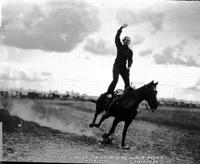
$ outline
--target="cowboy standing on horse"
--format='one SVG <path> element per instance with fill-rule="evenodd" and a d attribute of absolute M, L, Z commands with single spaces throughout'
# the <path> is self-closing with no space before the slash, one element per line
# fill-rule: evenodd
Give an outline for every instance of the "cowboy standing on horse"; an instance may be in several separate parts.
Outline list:
<path fill-rule="evenodd" d="M 115 37 L 115 42 L 117 49 L 117 54 L 113 67 L 113 79 L 109 87 L 108 88 L 107 93 L 107 97 L 111 98 L 113 95 L 114 94 L 114 90 L 118 81 L 119 75 L 122 77 L 125 84 L 125 88 L 129 87 L 130 85 L 129 75 L 131 66 L 133 61 L 132 59 L 133 53 L 131 49 L 129 47 L 130 41 L 131 41 L 129 36 L 125 36 L 122 41 L 124 43 L 122 44 L 120 40 L 120 35 L 122 31 L 122 29 L 127 27 L 129 25 L 125 24 L 119 28 Z"/>

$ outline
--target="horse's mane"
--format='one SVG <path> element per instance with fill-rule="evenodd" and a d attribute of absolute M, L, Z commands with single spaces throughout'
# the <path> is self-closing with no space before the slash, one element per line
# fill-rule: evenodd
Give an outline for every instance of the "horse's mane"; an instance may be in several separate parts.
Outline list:
<path fill-rule="evenodd" d="M 144 90 L 147 86 L 149 84 L 145 84 L 140 87 L 136 89 L 135 90 L 139 91 Z"/>

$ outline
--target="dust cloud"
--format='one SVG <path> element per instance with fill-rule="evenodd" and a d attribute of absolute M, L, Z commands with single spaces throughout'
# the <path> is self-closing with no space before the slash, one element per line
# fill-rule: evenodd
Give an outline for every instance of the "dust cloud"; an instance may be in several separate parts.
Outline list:
<path fill-rule="evenodd" d="M 67 123 L 60 118 L 56 116 L 57 109 L 55 109 L 55 114 L 51 112 L 48 111 L 48 108 L 45 103 L 40 103 L 34 100 L 30 100 L 26 99 L 27 100 L 10 100 L 9 103 L 7 101 L 7 107 L 11 115 L 13 115 L 17 116 L 26 121 L 29 121 L 34 122 L 40 125 L 41 126 L 49 127 L 53 129 L 59 130 L 63 132 L 72 133 L 79 135 L 92 136 L 94 136 L 93 132 L 89 129 L 86 129 L 80 125 L 77 125 L 76 120 L 73 120 L 69 123 Z M 69 115 L 66 117 L 70 117 Z"/>

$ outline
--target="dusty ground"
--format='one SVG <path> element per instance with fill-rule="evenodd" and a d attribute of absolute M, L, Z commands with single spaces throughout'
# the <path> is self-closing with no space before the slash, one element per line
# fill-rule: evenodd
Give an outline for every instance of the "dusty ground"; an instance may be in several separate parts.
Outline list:
<path fill-rule="evenodd" d="M 28 122 L 24 122 L 23 129 L 20 129 L 19 132 L 3 132 L 3 161 L 20 161 L 55 162 L 108 163 L 157 163 L 192 164 L 196 164 L 200 163 L 200 133 L 199 129 L 195 128 L 192 129 L 168 125 L 165 124 L 136 119 L 131 125 L 128 131 L 126 142 L 131 146 L 131 150 L 124 150 L 120 148 L 121 136 L 123 126 L 123 122 L 119 124 L 113 136 L 113 143 L 105 145 L 99 144 L 101 140 L 101 135 L 109 130 L 113 117 L 106 120 L 99 129 L 94 128 L 92 129 L 87 126 L 92 121 L 95 105 L 91 103 L 81 102 L 53 103 L 33 103 L 35 104 L 25 102 L 14 107 L 13 112 L 19 116 L 23 109 L 27 111 L 20 115 L 24 119 L 38 123 Z"/>

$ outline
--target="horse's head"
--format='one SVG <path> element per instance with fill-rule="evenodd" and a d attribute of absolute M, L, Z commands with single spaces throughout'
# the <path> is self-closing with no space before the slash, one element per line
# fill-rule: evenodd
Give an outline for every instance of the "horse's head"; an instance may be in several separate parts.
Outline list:
<path fill-rule="evenodd" d="M 150 82 L 149 84 L 145 85 L 145 99 L 148 103 L 152 111 L 156 111 L 155 110 L 158 106 L 157 96 L 157 92 L 156 87 L 158 83 L 159 82 L 155 83 L 154 82 L 155 81 Z"/>

